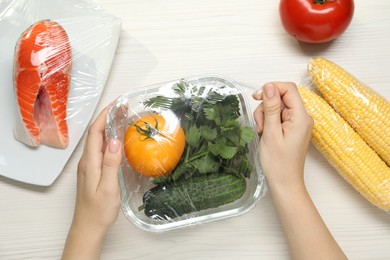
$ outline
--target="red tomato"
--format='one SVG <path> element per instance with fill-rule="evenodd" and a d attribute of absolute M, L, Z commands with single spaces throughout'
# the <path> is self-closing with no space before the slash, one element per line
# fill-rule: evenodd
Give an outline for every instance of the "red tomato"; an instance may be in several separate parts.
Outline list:
<path fill-rule="evenodd" d="M 298 40 L 303 42 L 318 43 L 331 41 L 341 35 L 348 27 L 352 19 L 354 11 L 354 0 L 281 0 L 280 3 L 279 10 L 282 23 L 287 32 Z"/>

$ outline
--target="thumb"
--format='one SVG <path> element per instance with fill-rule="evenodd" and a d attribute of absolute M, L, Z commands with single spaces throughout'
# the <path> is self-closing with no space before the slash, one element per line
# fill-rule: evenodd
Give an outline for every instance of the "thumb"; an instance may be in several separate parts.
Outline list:
<path fill-rule="evenodd" d="M 271 83 L 266 83 L 263 88 L 263 102 L 264 124 L 264 128 L 263 132 L 266 133 L 266 132 L 278 134 L 281 133 L 281 105 L 282 103 L 278 87 Z"/>
<path fill-rule="evenodd" d="M 115 190 L 115 188 L 119 188 L 118 177 L 118 171 L 121 164 L 122 157 L 121 150 L 121 142 L 117 139 L 111 139 L 108 144 L 104 153 L 103 159 L 102 172 L 101 180 L 100 185 L 104 188 L 108 188 L 108 190 Z"/>

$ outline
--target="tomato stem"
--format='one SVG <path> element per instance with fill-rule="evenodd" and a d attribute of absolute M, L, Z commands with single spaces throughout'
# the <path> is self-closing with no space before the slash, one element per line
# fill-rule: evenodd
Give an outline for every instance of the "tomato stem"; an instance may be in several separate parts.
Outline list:
<path fill-rule="evenodd" d="M 329 1 L 327 0 L 313 0 L 315 4 L 324 4 Z"/>
<path fill-rule="evenodd" d="M 129 124 L 133 126 L 136 128 L 137 132 L 147 137 L 143 138 L 145 139 L 139 140 L 143 141 L 149 139 L 153 139 L 154 136 L 160 133 L 158 129 L 158 120 L 153 117 L 155 119 L 156 123 L 154 127 L 152 126 L 148 123 L 140 120 L 135 123 L 133 123 Z M 144 125 L 144 127 L 139 126 L 138 123 L 140 123 L 141 121 Z"/>

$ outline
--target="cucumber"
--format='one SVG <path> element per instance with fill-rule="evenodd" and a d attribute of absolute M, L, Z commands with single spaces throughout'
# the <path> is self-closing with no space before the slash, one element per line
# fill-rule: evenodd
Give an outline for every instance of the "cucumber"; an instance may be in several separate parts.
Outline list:
<path fill-rule="evenodd" d="M 146 215 L 151 218 L 161 220 L 168 220 L 190 213 L 206 209 L 213 208 L 232 202 L 240 198 L 245 193 L 246 187 L 246 180 L 240 175 L 217 173 L 195 177 L 190 178 L 171 183 L 159 185 L 147 191 L 143 197 L 143 205 L 139 207 L 139 210 L 143 210 Z"/>

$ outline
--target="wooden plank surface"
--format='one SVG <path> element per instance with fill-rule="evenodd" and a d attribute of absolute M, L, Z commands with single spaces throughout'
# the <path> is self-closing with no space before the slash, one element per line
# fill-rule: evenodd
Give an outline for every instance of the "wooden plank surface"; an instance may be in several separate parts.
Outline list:
<path fill-rule="evenodd" d="M 342 37 L 328 44 L 318 45 L 299 44 L 285 33 L 279 21 L 278 1 L 189 0 L 185 1 L 161 0 L 142 1 L 136 0 L 101 0 L 101 4 L 105 9 L 123 20 L 122 34 L 110 76 L 95 115 L 118 96 L 132 89 L 188 76 L 210 73 L 217 73 L 254 86 L 273 80 L 307 83 L 306 66 L 311 57 L 320 55 L 336 62 L 390 100 L 390 95 L 390 15 L 390 1 L 382 0 L 373 1 L 357 0 L 354 18 L 349 28 Z M 269 192 L 250 212 L 239 217 L 160 234 L 152 234 L 138 229 L 121 214 L 105 239 L 101 259 L 289 259 L 289 254 L 284 235 Z M 0 259 L 59 259 L 73 214 L 75 196 L 77 164 L 83 148 L 84 138 L 73 154 L 59 178 L 51 187 L 37 187 L 0 177 Z M 305 177 L 308 190 L 329 228 L 350 259 L 390 259 L 390 216 L 371 205 L 347 184 L 331 167 L 314 147 L 310 146 L 306 162 Z"/>

